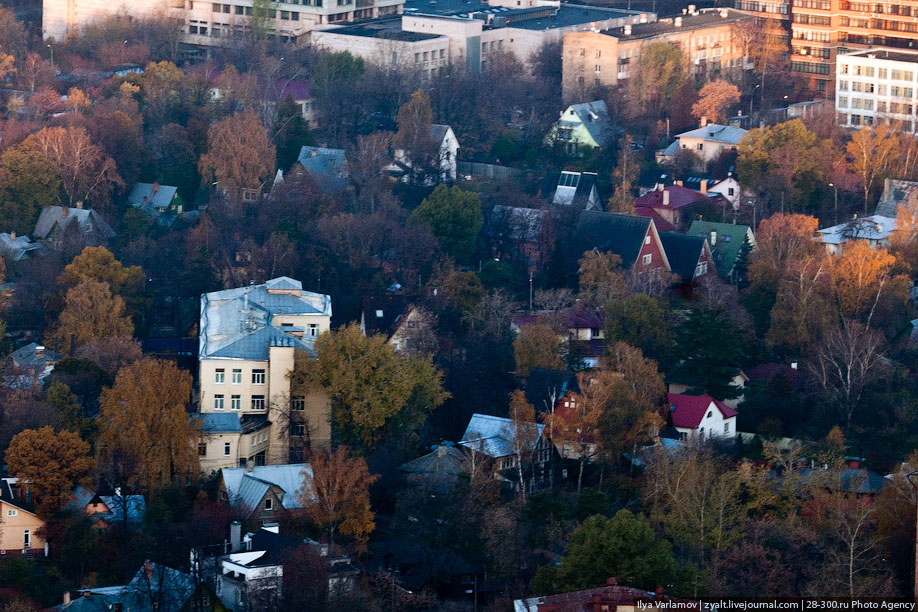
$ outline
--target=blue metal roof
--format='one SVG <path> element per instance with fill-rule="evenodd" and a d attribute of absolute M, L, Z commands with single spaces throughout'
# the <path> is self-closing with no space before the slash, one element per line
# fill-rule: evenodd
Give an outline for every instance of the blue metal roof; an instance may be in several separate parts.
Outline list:
<path fill-rule="evenodd" d="M 202 433 L 241 433 L 242 431 L 238 413 L 202 413 L 193 415 L 192 418 L 201 420 L 201 429 Z"/>

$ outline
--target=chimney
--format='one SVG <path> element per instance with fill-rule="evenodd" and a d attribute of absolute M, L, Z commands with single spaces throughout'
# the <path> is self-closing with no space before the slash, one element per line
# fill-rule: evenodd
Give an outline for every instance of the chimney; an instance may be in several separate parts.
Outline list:
<path fill-rule="evenodd" d="M 17 236 L 17 235 L 15 231 L 11 231 L 9 234 L 11 240 L 15 240 Z"/>
<path fill-rule="evenodd" d="M 158 182 L 156 180 L 152 185 L 152 189 L 151 194 L 154 195 L 158 192 L 159 186 Z"/>
<path fill-rule="evenodd" d="M 689 13 L 694 13 L 696 10 L 697 6 L 693 4 L 689 4 L 691 5 L 688 5 L 687 9 Z"/>
<path fill-rule="evenodd" d="M 588 612 L 602 612 L 603 608 L 602 596 L 599 594 L 593 594 L 587 608 Z"/>
<path fill-rule="evenodd" d="M 606 585 L 609 586 L 615 586 L 619 583 L 617 583 L 617 579 L 615 577 L 611 577 L 607 579 Z"/>
<path fill-rule="evenodd" d="M 681 16 L 677 16 L 674 20 L 674 27 L 679 28 L 683 27 L 682 26 L 682 18 Z"/>
<path fill-rule="evenodd" d="M 712 229 L 710 233 L 710 244 L 711 246 L 715 246 L 717 241 L 717 231 Z"/>
<path fill-rule="evenodd" d="M 44 355 L 45 347 L 42 345 L 37 345 L 35 349 L 35 353 L 36 357 L 40 357 Z"/>
<path fill-rule="evenodd" d="M 640 23 L 647 23 L 648 21 L 648 17 L 646 13 L 642 13 L 640 16 Z"/>
<path fill-rule="evenodd" d="M 67 217 L 69 213 L 69 208 L 66 206 L 62 206 L 61 218 L 67 218 Z"/>
<path fill-rule="evenodd" d="M 632 29 L 630 24 L 624 26 L 624 35 L 627 36 L 631 36 L 632 32 Z"/>
<path fill-rule="evenodd" d="M 75 207 L 78 209 L 82 209 L 83 207 L 83 203 L 82 201 L 78 201 L 77 203 L 76 201 Z"/>
<path fill-rule="evenodd" d="M 447 454 L 447 448 L 444 444 L 440 444 L 437 448 L 437 457 L 440 458 L 445 458 Z"/>
<path fill-rule="evenodd" d="M 720 16 L 725 19 L 729 16 L 729 12 L 726 8 L 722 8 L 720 11 Z"/>
<path fill-rule="evenodd" d="M 708 185 L 708 180 L 703 178 L 700 182 L 700 193 L 703 195 L 707 195 Z"/>
<path fill-rule="evenodd" d="M 706 116 L 702 116 L 700 120 L 700 127 L 705 127 L 708 125 L 708 121 Z"/>
<path fill-rule="evenodd" d="M 113 608 L 113 612 L 123 612 L 123 603 L 114 603 Z"/>
<path fill-rule="evenodd" d="M 151 580 L 153 576 L 154 564 L 148 559 L 143 562 L 143 568 L 144 574 L 147 580 Z"/>
<path fill-rule="evenodd" d="M 677 186 L 683 186 L 683 182 L 681 179 L 679 180 L 674 181 L 674 185 Z"/>
<path fill-rule="evenodd" d="M 670 204 L 670 191 L 665 189 L 663 190 L 662 205 L 668 207 Z"/>
<path fill-rule="evenodd" d="M 63 600 L 62 604 L 64 608 L 70 605 L 71 601 L 71 595 L 69 591 L 65 591 L 63 594 Z"/>
<path fill-rule="evenodd" d="M 852 457 L 847 457 L 847 463 L 848 467 L 852 469 L 860 469 L 862 461 L 860 458 Z"/>
<path fill-rule="evenodd" d="M 231 552 L 237 552 L 241 548 L 242 526 L 240 521 L 236 520 L 231 523 L 230 530 L 230 536 Z"/>

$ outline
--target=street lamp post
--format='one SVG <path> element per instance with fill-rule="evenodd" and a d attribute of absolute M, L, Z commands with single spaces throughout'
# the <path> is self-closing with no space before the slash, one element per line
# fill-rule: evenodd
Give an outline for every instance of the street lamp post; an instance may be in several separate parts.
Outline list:
<path fill-rule="evenodd" d="M 829 186 L 834 188 L 834 212 L 833 223 L 838 224 L 837 212 L 838 214 L 838 190 L 837 186 L 833 183 L 829 183 Z"/>
<path fill-rule="evenodd" d="M 54 63 L 53 46 L 50 44 L 46 44 L 47 48 L 49 48 L 50 52 L 50 60 L 52 65 L 52 69 L 54 67 Z"/>

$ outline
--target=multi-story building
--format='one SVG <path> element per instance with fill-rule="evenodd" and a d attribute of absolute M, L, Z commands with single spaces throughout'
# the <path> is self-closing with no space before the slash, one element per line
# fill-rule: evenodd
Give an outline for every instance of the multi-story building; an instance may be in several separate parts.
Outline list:
<path fill-rule="evenodd" d="M 320 334 L 329 330 L 331 313 L 330 296 L 304 291 L 300 282 L 286 277 L 279 277 L 262 284 L 204 294 L 201 300 L 199 355 L 200 417 L 202 422 L 199 452 L 202 470 L 209 471 L 225 467 L 274 464 L 302 461 L 306 448 L 326 445 L 330 439 L 330 407 L 326 396 L 320 392 L 298 393 L 292 390 L 288 375 L 293 370 L 295 354 L 299 351 L 311 354 L 314 341 Z"/>
<path fill-rule="evenodd" d="M 313 30 L 336 24 L 400 13 L 404 0 L 284 0 L 276 3 L 272 2 L 264 15 L 258 15 L 253 0 L 227 0 L 223 2 L 205 2 L 190 0 L 150 0 L 132 3 L 106 2 L 102 0 L 44 0 L 43 5 L 43 38 L 62 40 L 69 34 L 93 21 L 119 14 L 129 15 L 138 19 L 149 19 L 161 16 L 183 19 L 183 43 L 200 46 L 218 46 L 230 39 L 252 33 L 253 19 L 264 27 L 268 36 L 276 38 L 283 42 L 296 42 Z"/>
<path fill-rule="evenodd" d="M 692 65 L 694 74 L 699 78 L 709 78 L 732 71 L 741 71 L 747 67 L 746 49 L 741 45 L 735 31 L 739 24 L 752 22 L 755 18 L 745 12 L 724 8 L 698 11 L 692 7 L 684 15 L 655 21 L 643 21 L 610 29 L 594 30 L 565 34 L 563 45 L 563 96 L 566 101 L 583 100 L 594 87 L 613 87 L 629 77 L 631 66 L 639 57 L 643 46 L 655 42 L 666 42 L 679 46 Z"/>
<path fill-rule="evenodd" d="M 502 52 L 512 53 L 525 65 L 529 65 L 530 59 L 545 44 L 559 42 L 566 33 L 594 29 L 607 29 L 655 19 L 655 14 L 624 10 L 535 0 L 484 3 L 473 0 L 440 0 L 422 3 L 415 0 L 405 4 L 405 14 L 400 18 L 385 19 L 353 26 L 314 32 L 311 37 L 313 45 L 332 51 L 348 51 L 379 65 L 417 70 L 428 78 L 449 65 L 464 65 L 470 72 L 486 71 L 491 57 Z"/>
<path fill-rule="evenodd" d="M 916 74 L 918 74 L 918 52 L 897 51 L 877 49 L 857 52 L 839 56 L 836 73 L 835 107 L 841 125 L 856 128 L 882 122 L 894 123 L 906 132 L 916 132 L 916 113 L 918 106 Z"/>

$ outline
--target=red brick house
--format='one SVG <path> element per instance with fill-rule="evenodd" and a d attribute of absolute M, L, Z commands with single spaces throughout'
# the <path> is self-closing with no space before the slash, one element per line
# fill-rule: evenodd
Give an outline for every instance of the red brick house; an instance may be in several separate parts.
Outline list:
<path fill-rule="evenodd" d="M 715 277 L 717 273 L 712 252 L 706 237 L 703 237 L 671 233 L 661 233 L 660 239 L 673 273 L 679 276 L 683 286 L 693 287 L 710 275 Z"/>
<path fill-rule="evenodd" d="M 636 274 L 644 274 L 658 272 L 669 273 L 671 268 L 654 222 L 650 217 L 595 211 L 584 211 L 579 218 L 576 233 L 581 243 L 581 252 L 594 249 L 603 252 L 609 252 L 619 255 L 623 269 Z"/>

